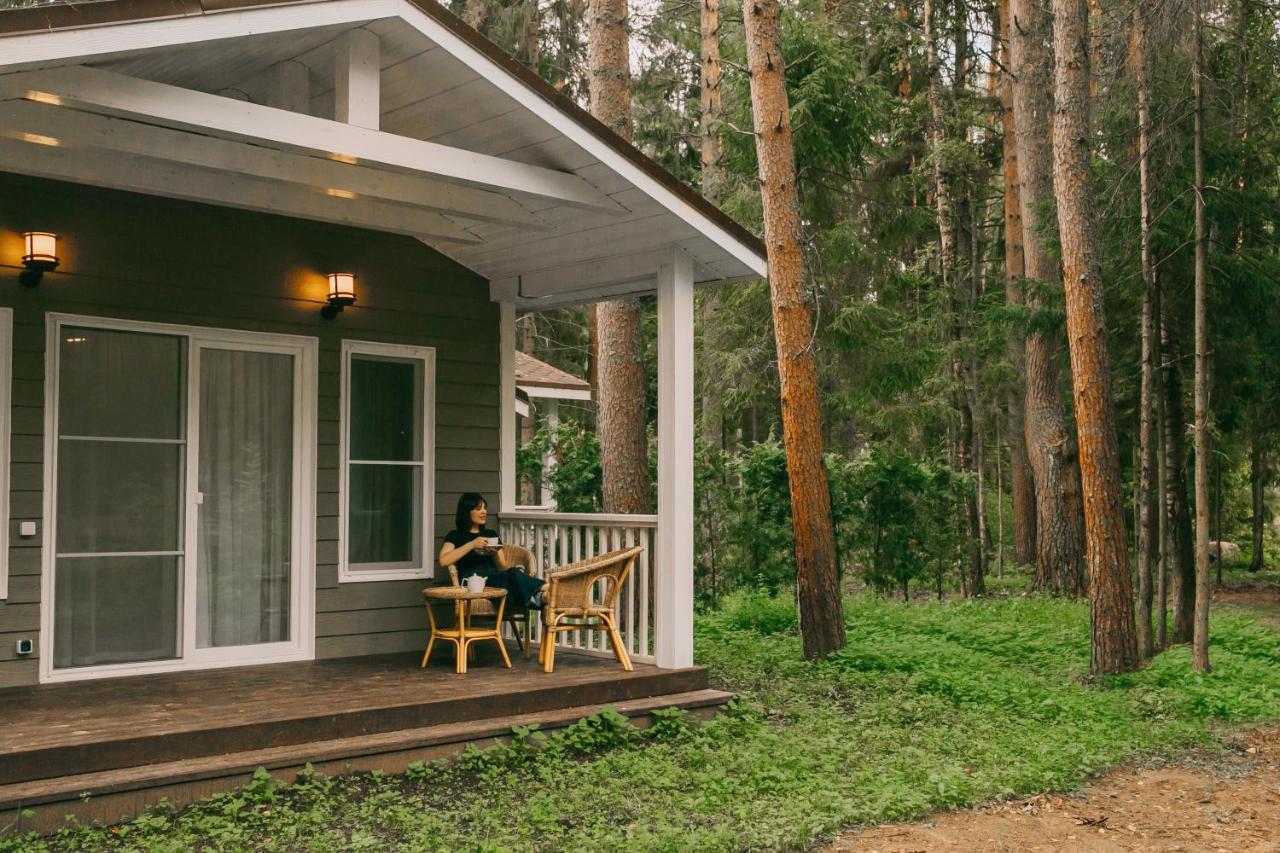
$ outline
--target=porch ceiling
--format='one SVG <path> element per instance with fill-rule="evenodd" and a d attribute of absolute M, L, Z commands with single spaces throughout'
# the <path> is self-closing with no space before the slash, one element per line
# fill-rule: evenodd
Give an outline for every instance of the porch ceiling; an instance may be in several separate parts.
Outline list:
<path fill-rule="evenodd" d="M 430 0 L 301 0 L 272 5 L 247 0 L 111 0 L 0 13 L 0 169 L 273 212 L 417 236 L 492 281 L 497 295 L 528 305 L 546 305 L 653 289 L 654 276 L 675 248 L 689 255 L 699 282 L 744 280 L 765 274 L 764 250 L 759 241 Z M 354 89 L 341 78 L 351 58 L 353 30 L 376 35 L 373 95 L 379 103 L 374 130 L 335 120 Z"/>

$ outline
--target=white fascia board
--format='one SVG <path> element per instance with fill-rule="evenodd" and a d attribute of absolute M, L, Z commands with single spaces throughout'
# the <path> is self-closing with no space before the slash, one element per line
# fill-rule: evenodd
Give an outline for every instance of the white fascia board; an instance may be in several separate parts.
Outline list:
<path fill-rule="evenodd" d="M 574 119 L 548 102 L 507 71 L 446 27 L 405 0 L 398 0 L 400 7 L 397 14 L 439 46 L 466 64 L 499 89 L 638 188 L 753 271 L 759 277 L 767 277 L 767 262 L 752 249 L 632 163 Z"/>
<path fill-rule="evenodd" d="M 520 384 L 518 383 L 517 388 L 525 393 L 529 398 L 540 399 L 569 400 L 591 400 L 591 394 L 589 389 L 570 389 Z"/>
<path fill-rule="evenodd" d="M 261 34 L 366 22 L 399 16 L 400 0 L 330 0 L 326 2 L 303 3 L 177 16 L 133 22 L 111 22 L 89 26 L 25 33 L 0 38 L 5 73 L 61 64 L 99 61 L 119 54 Z"/>
<path fill-rule="evenodd" d="M 598 212 L 625 213 L 625 209 L 577 175 L 283 110 L 82 66 L 63 67 L 0 76 L 0 98 L 29 100 L 153 122 L 180 129 L 203 132 L 354 164 L 377 165 L 492 190 L 529 195 Z"/>

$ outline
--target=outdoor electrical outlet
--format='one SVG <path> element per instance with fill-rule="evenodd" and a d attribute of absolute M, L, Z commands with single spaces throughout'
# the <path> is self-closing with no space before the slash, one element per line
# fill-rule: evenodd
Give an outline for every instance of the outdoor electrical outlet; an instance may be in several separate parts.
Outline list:
<path fill-rule="evenodd" d="M 33 639 L 18 639 L 16 642 L 16 651 L 17 655 L 30 655 L 33 651 Z"/>
<path fill-rule="evenodd" d="M 37 531 L 37 525 L 35 521 L 21 521 L 19 527 L 19 535 L 25 537 L 31 537 L 36 535 Z"/>

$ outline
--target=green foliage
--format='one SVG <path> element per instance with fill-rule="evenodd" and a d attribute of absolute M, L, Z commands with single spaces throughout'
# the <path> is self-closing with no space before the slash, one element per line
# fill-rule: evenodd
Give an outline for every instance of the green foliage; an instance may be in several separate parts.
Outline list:
<path fill-rule="evenodd" d="M 282 786 L 260 770 L 248 786 L 178 812 L 160 807 L 137 821 L 108 828 L 71 826 L 48 838 L 0 836 L 0 851 L 358 850 L 415 849 L 805 850 L 840 826 L 918 817 L 926 812 L 1050 789 L 1070 789 L 1117 762 L 1213 743 L 1218 727 L 1280 717 L 1280 635 L 1248 616 L 1222 615 L 1213 620 L 1213 674 L 1192 673 L 1187 648 L 1172 648 L 1140 673 L 1090 681 L 1086 603 L 1035 597 L 906 607 L 874 598 L 846 599 L 847 647 L 820 664 L 802 661 L 790 592 L 780 594 L 736 593 L 726 597 L 722 610 L 697 618 L 697 650 L 717 682 L 738 693 L 730 707 L 705 724 L 674 710 L 657 712 L 649 729 L 639 731 L 612 709 L 553 734 L 516 728 L 507 742 L 467 751 L 455 761 L 413 765 L 401 776 L 366 774 L 329 778 L 305 770 L 294 785 Z"/>
<path fill-rule="evenodd" d="M 532 441 L 520 447 L 517 452 L 517 465 L 521 478 L 536 483 L 541 481 L 543 456 L 549 449 L 557 461 L 549 476 L 549 485 L 558 510 L 564 512 L 598 512 L 601 507 L 602 474 L 600 464 L 600 448 L 598 439 L 593 432 L 587 431 L 578 422 L 564 421 L 553 430 L 545 426 L 539 429 Z"/>

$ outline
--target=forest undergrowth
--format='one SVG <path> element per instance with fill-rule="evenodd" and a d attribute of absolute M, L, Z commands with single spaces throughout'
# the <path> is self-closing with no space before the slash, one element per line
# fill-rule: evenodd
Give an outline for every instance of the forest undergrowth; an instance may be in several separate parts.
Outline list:
<path fill-rule="evenodd" d="M 307 774 L 284 787 L 263 773 L 247 787 L 179 811 L 159 809 L 129 824 L 111 827 L 72 826 L 50 837 L 0 837 L 0 850 L 441 850 L 570 849 L 699 850 L 804 849 L 841 827 L 902 819 L 988 800 L 1078 787 L 1103 770 L 1122 762 L 1218 744 L 1225 730 L 1280 717 L 1280 633 L 1246 613 L 1224 611 L 1213 620 L 1214 673 L 1192 673 L 1189 648 L 1171 648 L 1135 674 L 1090 680 L 1086 603 L 1036 596 L 907 605 L 867 595 L 845 600 L 848 645 L 822 663 L 802 662 L 794 607 L 787 595 L 739 594 L 697 620 L 697 650 L 716 682 L 738 695 L 731 707 L 706 724 L 669 711 L 643 732 L 610 711 L 553 735 L 519 729 L 509 744 L 469 751 L 455 762 L 415 766 L 405 775 L 363 774 L 333 778 Z"/>

